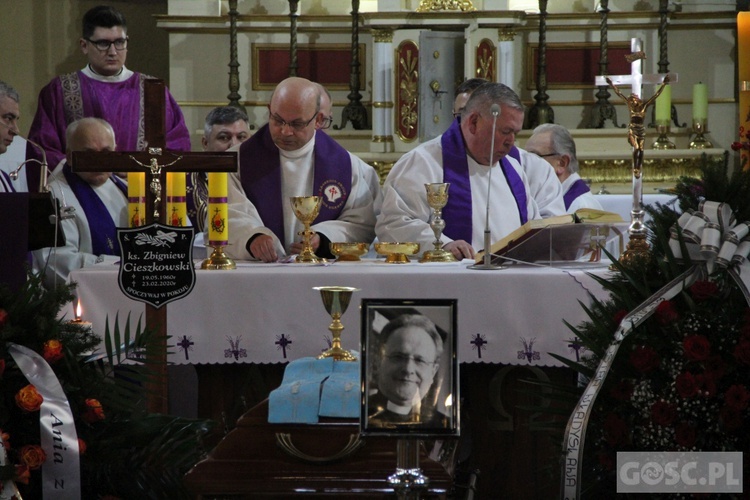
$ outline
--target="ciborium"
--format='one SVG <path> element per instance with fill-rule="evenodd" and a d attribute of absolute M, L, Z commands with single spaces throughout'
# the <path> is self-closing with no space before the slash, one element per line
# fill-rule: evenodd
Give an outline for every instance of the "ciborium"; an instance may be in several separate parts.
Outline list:
<path fill-rule="evenodd" d="M 413 242 L 379 242 L 374 244 L 374 247 L 378 255 L 385 255 L 386 259 L 385 262 L 391 264 L 401 264 L 410 262 L 409 255 L 414 255 L 419 251 L 420 247 L 419 243 Z"/>
<path fill-rule="evenodd" d="M 319 291 L 325 308 L 332 318 L 332 322 L 328 327 L 332 335 L 332 347 L 319 355 L 317 359 L 323 359 L 328 357 L 332 357 L 337 361 L 356 361 L 357 358 L 348 351 L 341 347 L 341 333 L 344 328 L 340 320 L 341 317 L 347 309 L 351 299 L 352 293 L 360 290 L 356 288 L 340 286 L 324 286 L 312 288 Z"/>
<path fill-rule="evenodd" d="M 330 247 L 331 253 L 337 257 L 337 262 L 357 262 L 361 261 L 361 256 L 365 255 L 368 251 L 369 245 L 365 243 L 355 242 L 331 242 Z"/>
<path fill-rule="evenodd" d="M 451 183 L 427 183 L 425 185 L 428 204 L 433 211 L 430 219 L 430 226 L 435 236 L 434 249 L 425 251 L 419 262 L 455 262 L 457 260 L 452 253 L 443 249 L 441 239 L 442 233 L 445 227 L 445 222 L 442 216 L 442 210 L 448 202 L 448 190 Z"/>
<path fill-rule="evenodd" d="M 304 230 L 297 233 L 303 237 L 303 247 L 301 252 L 296 258 L 295 262 L 300 263 L 318 263 L 324 261 L 320 257 L 316 256 L 312 248 L 311 240 L 315 232 L 311 230 L 311 225 L 317 217 L 319 213 L 322 197 L 316 196 L 297 196 L 289 198 L 295 215 L 304 225 Z"/>

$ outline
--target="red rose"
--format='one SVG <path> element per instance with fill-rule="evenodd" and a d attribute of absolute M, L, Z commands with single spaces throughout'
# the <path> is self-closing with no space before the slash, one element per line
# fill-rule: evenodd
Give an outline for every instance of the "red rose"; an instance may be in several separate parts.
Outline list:
<path fill-rule="evenodd" d="M 2 446 L 6 449 L 4 450 L 8 450 L 11 448 L 9 440 L 10 439 L 10 435 L 0 429 L 0 438 L 2 438 Z"/>
<path fill-rule="evenodd" d="M 702 302 L 714 297 L 717 293 L 719 289 L 715 283 L 711 281 L 696 281 L 689 289 L 689 291 L 695 301 Z"/>
<path fill-rule="evenodd" d="M 696 396 L 698 393 L 699 387 L 698 380 L 689 372 L 684 372 L 676 377 L 675 382 L 676 389 L 679 395 L 684 399 Z"/>
<path fill-rule="evenodd" d="M 708 359 L 711 353 L 711 348 L 710 343 L 705 336 L 695 334 L 686 336 L 683 342 L 683 348 L 685 356 L 688 360 L 695 361 L 703 361 Z"/>
<path fill-rule="evenodd" d="M 62 345 L 58 340 L 50 340 L 45 342 L 43 346 L 43 357 L 47 362 L 51 364 L 63 358 L 64 356 Z"/>
<path fill-rule="evenodd" d="M 740 411 L 746 409 L 750 401 L 750 393 L 744 385 L 736 384 L 728 388 L 725 394 L 725 402 L 727 406 L 735 410 Z"/>
<path fill-rule="evenodd" d="M 43 401 L 43 397 L 41 396 L 33 385 L 30 384 L 19 390 L 15 397 L 16 404 L 23 410 L 27 412 L 34 412 L 39 410 Z"/>
<path fill-rule="evenodd" d="M 733 355 L 736 360 L 740 363 L 746 365 L 750 365 L 750 340 L 741 340 L 735 347 L 733 351 Z"/>
<path fill-rule="evenodd" d="M 686 448 L 690 448 L 695 444 L 697 436 L 696 427 L 686 422 L 681 422 L 677 424 L 675 431 L 675 440 L 677 444 Z"/>
<path fill-rule="evenodd" d="M 629 401 L 632 395 L 633 389 L 633 384 L 628 380 L 620 380 L 618 383 L 613 385 L 610 390 L 610 395 L 616 400 L 625 402 Z"/>
<path fill-rule="evenodd" d="M 34 470 L 38 469 L 42 466 L 46 459 L 46 454 L 40 445 L 24 445 L 19 452 L 19 459 L 22 464 L 26 465 L 29 469 Z"/>
<path fill-rule="evenodd" d="M 660 359 L 655 350 L 647 346 L 637 346 L 630 354 L 630 362 L 637 371 L 644 374 L 648 373 L 659 367 Z"/>
<path fill-rule="evenodd" d="M 615 325 L 619 326 L 622 321 L 624 318 L 628 313 L 628 311 L 623 309 L 620 309 L 614 314 L 613 319 Z"/>
<path fill-rule="evenodd" d="M 85 399 L 85 409 L 81 417 L 85 422 L 91 424 L 100 420 L 104 420 L 105 416 L 101 403 L 95 399 Z"/>
<path fill-rule="evenodd" d="M 717 355 L 712 355 L 706 360 L 702 363 L 704 368 L 704 372 L 705 376 L 717 381 L 723 377 L 726 371 L 726 366 L 724 361 L 721 356 Z"/>
<path fill-rule="evenodd" d="M 8 317 L 9 316 L 6 310 L 1 308 L 0 309 L 0 329 L 7 323 Z"/>
<path fill-rule="evenodd" d="M 703 397 L 710 398 L 716 396 L 717 392 L 717 386 L 716 379 L 711 376 L 707 374 L 701 374 L 696 376 L 696 380 L 701 390 L 700 393 Z"/>
<path fill-rule="evenodd" d="M 671 404 L 664 401 L 656 401 L 651 407 L 651 418 L 655 424 L 663 426 L 668 426 L 672 424 L 677 417 L 677 411 L 674 405 Z"/>
<path fill-rule="evenodd" d="M 743 420 L 740 412 L 725 405 L 720 412 L 720 420 L 726 430 L 731 431 L 735 431 L 743 427 Z"/>
<path fill-rule="evenodd" d="M 604 437 L 608 444 L 613 447 L 618 445 L 627 443 L 627 436 L 628 428 L 626 423 L 620 416 L 615 413 L 609 413 L 606 418 L 603 425 Z"/>
<path fill-rule="evenodd" d="M 610 471 L 614 470 L 615 466 L 615 460 L 612 452 L 603 451 L 598 453 L 598 461 L 602 468 L 606 471 Z"/>
<path fill-rule="evenodd" d="M 654 312 L 657 322 L 662 326 L 668 326 L 674 323 L 679 319 L 679 315 L 674 305 L 671 301 L 665 300 L 660 303 L 656 308 L 655 313 Z"/>
<path fill-rule="evenodd" d="M 0 378 L 3 375 L 6 367 L 6 363 L 4 359 L 0 359 Z"/>
<path fill-rule="evenodd" d="M 78 439 L 79 451 L 79 455 L 84 455 L 86 451 L 87 447 L 86 442 L 83 440 L 79 438 Z"/>
<path fill-rule="evenodd" d="M 28 466 L 24 465 L 15 465 L 15 477 L 13 481 L 28 485 L 30 478 L 30 470 Z"/>

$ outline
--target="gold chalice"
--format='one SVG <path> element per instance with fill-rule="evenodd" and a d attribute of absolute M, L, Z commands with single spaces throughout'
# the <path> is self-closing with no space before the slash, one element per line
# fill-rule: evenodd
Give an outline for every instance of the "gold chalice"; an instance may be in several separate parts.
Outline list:
<path fill-rule="evenodd" d="M 290 198 L 291 205 L 296 216 L 304 225 L 304 230 L 297 233 L 303 237 L 303 248 L 301 252 L 297 257 L 295 262 L 302 263 L 318 263 L 324 260 L 314 254 L 311 244 L 311 239 L 315 232 L 311 230 L 311 225 L 317 217 L 319 213 L 322 198 L 318 196 L 296 196 Z"/>
<path fill-rule="evenodd" d="M 445 227 L 445 222 L 442 216 L 442 210 L 448 202 L 448 190 L 451 183 L 427 183 L 425 185 L 428 204 L 432 209 L 433 213 L 430 219 L 430 226 L 435 236 L 434 249 L 425 251 L 419 262 L 456 262 L 457 260 L 451 252 L 442 249 L 441 235 Z"/>
<path fill-rule="evenodd" d="M 420 247 L 419 243 L 409 242 L 381 242 L 379 243 L 375 243 L 375 249 L 378 254 L 387 256 L 386 257 L 385 263 L 406 263 L 410 262 L 408 255 L 413 255 L 417 253 Z"/>
<path fill-rule="evenodd" d="M 318 359 L 323 359 L 328 357 L 332 357 L 337 361 L 356 361 L 357 358 L 348 351 L 341 348 L 341 333 L 344 328 L 340 320 L 341 317 L 347 309 L 353 292 L 360 290 L 352 287 L 337 286 L 312 287 L 319 291 L 326 310 L 331 316 L 333 321 L 329 326 L 332 336 L 332 347 L 318 356 Z"/>
<path fill-rule="evenodd" d="M 366 254 L 369 246 L 365 243 L 347 242 L 331 242 L 330 247 L 331 253 L 337 257 L 337 261 L 343 261 L 350 262 L 361 261 L 360 257 Z"/>

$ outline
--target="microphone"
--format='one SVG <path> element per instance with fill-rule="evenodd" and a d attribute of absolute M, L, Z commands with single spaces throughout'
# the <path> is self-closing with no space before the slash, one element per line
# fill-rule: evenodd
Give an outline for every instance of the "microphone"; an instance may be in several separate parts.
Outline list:
<path fill-rule="evenodd" d="M 489 170 L 487 194 L 485 223 L 484 238 L 484 252 L 482 264 L 474 264 L 467 267 L 471 269 L 482 270 L 494 270 L 505 269 L 505 266 L 491 263 L 491 235 L 489 223 L 490 207 L 491 182 L 492 172 L 495 162 L 493 161 L 494 155 L 494 149 L 496 125 L 497 119 L 501 112 L 499 104 L 495 103 L 490 108 L 493 119 L 489 161 Z"/>
<path fill-rule="evenodd" d="M 9 173 L 10 178 L 17 181 L 20 170 L 26 165 L 30 163 L 36 163 L 40 164 L 40 176 L 39 193 L 49 192 L 49 188 L 47 184 L 48 166 L 45 150 L 38 144 L 18 134 L 16 136 L 25 140 L 37 149 L 42 154 L 42 160 L 40 161 L 36 159 L 29 159 L 23 162 L 14 170 Z"/>

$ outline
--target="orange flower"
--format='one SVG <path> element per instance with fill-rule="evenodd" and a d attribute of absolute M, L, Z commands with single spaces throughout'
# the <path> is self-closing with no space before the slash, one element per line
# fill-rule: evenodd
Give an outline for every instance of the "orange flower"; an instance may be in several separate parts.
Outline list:
<path fill-rule="evenodd" d="M 85 410 L 82 415 L 82 419 L 87 423 L 91 424 L 100 420 L 104 420 L 105 416 L 101 403 L 95 399 L 85 399 Z"/>
<path fill-rule="evenodd" d="M 87 446 L 85 441 L 79 438 L 78 437 L 79 454 L 81 455 L 85 454 Z"/>
<path fill-rule="evenodd" d="M 30 476 L 30 470 L 28 466 L 24 465 L 15 465 L 15 475 L 16 473 L 15 481 L 24 484 L 29 484 Z"/>
<path fill-rule="evenodd" d="M 8 450 L 10 449 L 10 444 L 9 439 L 10 441 L 10 435 L 2 430 L 1 428 L 0 431 L 0 438 L 2 438 L 2 444 L 5 449 Z"/>
<path fill-rule="evenodd" d="M 62 344 L 57 340 L 52 339 L 44 343 L 43 350 L 42 354 L 45 360 L 49 363 L 53 363 L 63 358 L 64 354 L 62 348 Z"/>
<path fill-rule="evenodd" d="M 29 469 L 34 470 L 39 469 L 46 460 L 46 454 L 40 445 L 24 445 L 19 452 L 19 459 L 22 464 L 27 466 Z"/>
<path fill-rule="evenodd" d="M 39 394 L 34 385 L 29 384 L 20 390 L 15 396 L 16 404 L 23 410 L 27 412 L 33 412 L 38 411 L 43 401 L 43 397 Z"/>

